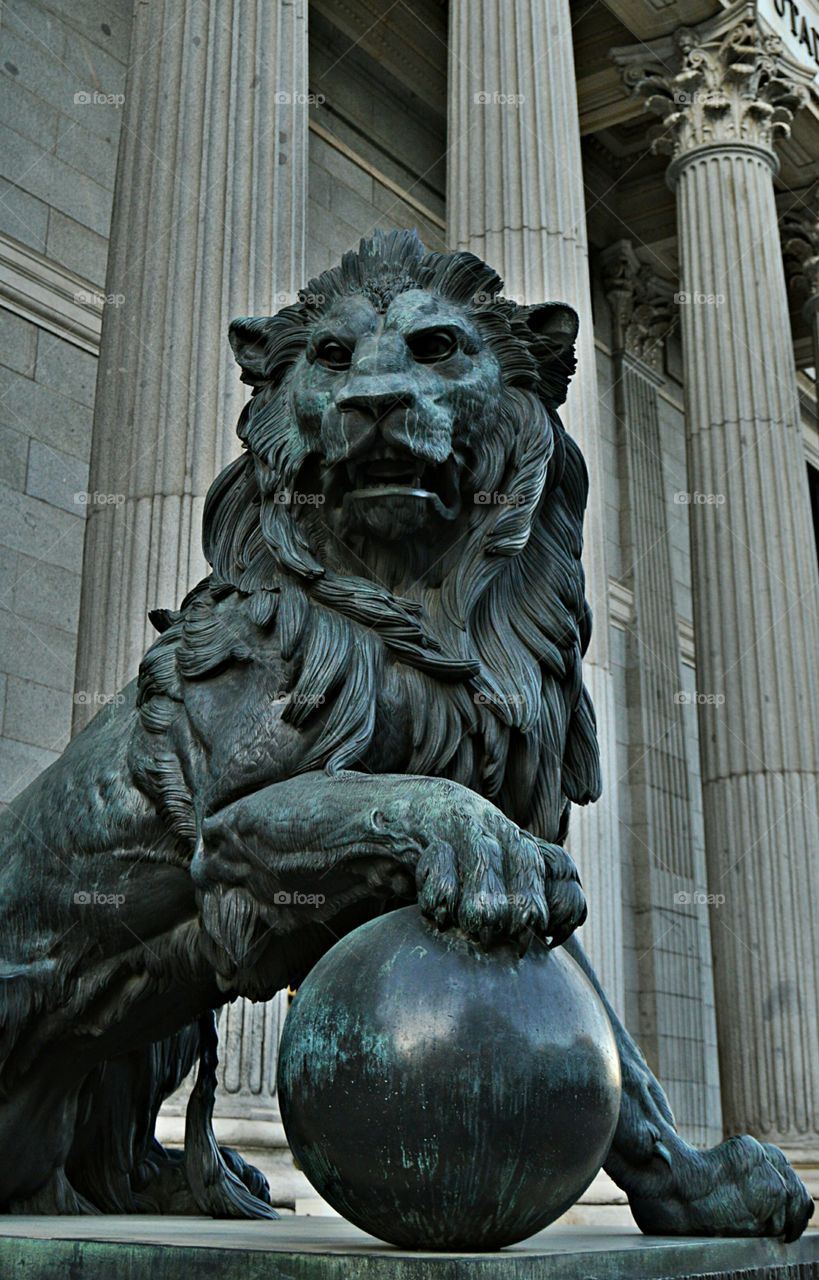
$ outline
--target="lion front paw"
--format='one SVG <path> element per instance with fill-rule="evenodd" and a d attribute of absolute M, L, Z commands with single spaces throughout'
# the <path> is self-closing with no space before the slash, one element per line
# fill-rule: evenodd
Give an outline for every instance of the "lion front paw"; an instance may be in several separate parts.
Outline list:
<path fill-rule="evenodd" d="M 523 950 L 535 936 L 550 941 L 551 946 L 561 945 L 585 919 L 586 903 L 574 863 L 564 849 L 527 834 L 486 801 L 467 811 L 456 804 L 446 816 L 441 830 L 429 841 L 417 865 L 418 900 L 424 914 L 443 928 L 455 926 L 487 947 L 492 941 L 515 940 Z"/>
<path fill-rule="evenodd" d="M 672 1157 L 671 1185 L 662 1177 L 653 1190 L 649 1185 L 629 1197 L 633 1215 L 640 1229 L 649 1234 L 724 1236 L 782 1236 L 788 1242 L 801 1235 L 813 1213 L 813 1200 L 779 1148 L 743 1136 L 733 1137 L 708 1151 L 700 1152 L 688 1147 L 684 1155 L 676 1151 Z"/>

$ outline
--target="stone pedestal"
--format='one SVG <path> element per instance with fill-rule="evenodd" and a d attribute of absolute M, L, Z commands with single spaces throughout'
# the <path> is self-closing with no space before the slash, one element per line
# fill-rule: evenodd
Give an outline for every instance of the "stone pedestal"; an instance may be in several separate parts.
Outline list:
<path fill-rule="evenodd" d="M 716 1036 L 705 865 L 693 838 L 685 723 L 687 695 L 683 691 L 669 524 L 672 491 L 664 476 L 658 400 L 662 377 L 664 340 L 676 317 L 672 286 L 656 278 L 638 259 L 630 241 L 620 241 L 602 255 L 604 284 L 612 312 L 618 447 L 624 491 L 621 537 L 627 572 L 625 583 L 633 597 L 633 619 L 627 630 L 627 700 L 629 711 L 629 774 L 631 819 L 621 838 L 629 844 L 634 870 L 636 947 L 640 995 L 637 1037 L 650 1065 L 668 1093 L 677 1124 L 686 1139 L 700 1146 L 718 1143 L 722 1132 L 716 1052 Z"/>
<path fill-rule="evenodd" d="M 206 570 L 200 547 L 202 509 L 208 486 L 238 447 L 234 427 L 249 390 L 241 384 L 227 341 L 228 322 L 238 315 L 269 314 L 292 300 L 303 281 L 307 148 L 307 0 L 221 0 L 220 4 L 179 6 L 168 0 L 136 5 L 123 119 L 106 292 L 124 299 L 122 306 L 105 308 L 100 352 L 89 489 L 105 499 L 88 506 L 76 687 L 92 695 L 76 706 L 75 728 L 80 728 L 101 695 L 112 694 L 133 677 L 153 633 L 146 617 L 150 608 L 175 606 Z M 258 1161 L 290 1164 L 273 1097 L 280 1004 L 256 1005 L 241 1001 L 222 1014 L 221 1079 L 216 1126 L 223 1141 L 231 1141 L 231 1125 L 244 1126 L 242 1141 L 280 1153 Z M 181 1138 L 182 1120 L 171 1105 L 162 1136 Z"/>
<path fill-rule="evenodd" d="M 497 1254 L 409 1252 L 389 1247 L 340 1219 L 290 1216 L 278 1222 L 245 1222 L 135 1215 L 131 1217 L 5 1218 L 0 1226 L 0 1271 L 4 1276 L 82 1275 L 83 1280 L 109 1280 L 113 1276 L 136 1280 L 235 1280 L 389 1280 L 491 1280 L 647 1280 L 801 1280 L 810 1280 L 819 1265 L 819 1236 L 811 1234 L 790 1245 L 771 1239 L 716 1239 L 643 1237 L 635 1228 L 554 1227 Z"/>
<path fill-rule="evenodd" d="M 752 4 L 741 3 L 703 27 L 679 33 L 677 40 L 620 54 L 630 79 L 665 119 L 664 143 L 673 156 L 669 178 L 677 192 L 702 781 L 710 892 L 724 899 L 711 917 L 723 1107 L 727 1133 L 746 1132 L 804 1154 L 819 1146 L 819 1024 L 815 1015 L 819 970 L 815 923 L 819 902 L 819 863 L 817 810 L 819 670 L 817 578 L 788 313 L 772 180 L 775 169 L 774 139 L 786 132 L 810 74 L 787 60 L 776 40 L 759 30 Z"/>
<path fill-rule="evenodd" d="M 450 11 L 448 210 L 448 239 L 451 249 L 469 249 L 497 268 L 505 282 L 505 295 L 519 302 L 565 301 L 579 314 L 578 369 L 561 416 L 583 451 L 591 475 L 583 558 L 594 625 L 591 646 L 584 662 L 584 677 L 595 705 L 602 756 L 603 796 L 595 805 L 573 811 L 569 844 L 579 866 L 589 901 L 589 920 L 582 937 L 613 1006 L 622 1012 L 622 925 L 613 686 L 609 657 L 609 615 L 605 544 L 605 487 L 598 428 L 598 399 L 578 113 L 569 0 L 452 0 Z"/>

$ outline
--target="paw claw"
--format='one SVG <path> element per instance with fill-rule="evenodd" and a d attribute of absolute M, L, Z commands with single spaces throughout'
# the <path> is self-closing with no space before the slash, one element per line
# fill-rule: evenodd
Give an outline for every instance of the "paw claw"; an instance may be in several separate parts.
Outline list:
<path fill-rule="evenodd" d="M 522 959 L 528 952 L 531 942 L 533 936 L 531 930 L 526 929 L 519 933 L 517 937 L 517 954 Z"/>
<path fill-rule="evenodd" d="M 423 913 L 442 927 L 456 923 L 465 933 L 486 948 L 501 939 L 517 942 L 522 955 L 535 936 L 545 943 L 551 935 L 551 946 L 561 946 L 585 918 L 585 900 L 573 862 L 565 850 L 520 830 L 489 802 L 470 794 L 469 803 L 462 799 L 448 808 L 437 837 L 425 848 L 417 865 L 418 900 Z"/>
<path fill-rule="evenodd" d="M 669 1145 L 673 1154 L 662 1182 L 655 1174 L 647 1175 L 644 1187 L 629 1193 L 632 1212 L 642 1231 L 652 1234 L 722 1236 L 782 1236 L 787 1242 L 797 1239 L 806 1226 L 814 1208 L 807 1190 L 778 1148 L 761 1144 L 749 1136 L 733 1137 L 706 1151 L 695 1151 L 672 1135 Z M 670 1154 L 664 1143 L 655 1139 L 652 1152 L 664 1159 Z"/>

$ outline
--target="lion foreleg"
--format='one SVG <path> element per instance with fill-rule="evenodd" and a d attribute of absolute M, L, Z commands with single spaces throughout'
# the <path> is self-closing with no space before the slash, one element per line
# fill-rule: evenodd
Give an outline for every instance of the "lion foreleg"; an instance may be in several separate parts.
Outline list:
<path fill-rule="evenodd" d="M 441 927 L 455 926 L 483 942 L 496 935 L 526 940 L 534 933 L 560 943 L 583 920 L 585 904 L 573 864 L 565 852 L 522 831 L 495 806 L 472 791 L 448 780 L 400 775 L 349 774 L 310 773 L 267 787 L 232 804 L 206 820 L 191 872 L 200 894 L 202 925 L 214 945 L 212 958 L 226 986 L 258 964 L 260 939 L 299 933 L 308 924 L 325 922 L 349 905 L 391 894 L 417 899 L 424 913 Z"/>

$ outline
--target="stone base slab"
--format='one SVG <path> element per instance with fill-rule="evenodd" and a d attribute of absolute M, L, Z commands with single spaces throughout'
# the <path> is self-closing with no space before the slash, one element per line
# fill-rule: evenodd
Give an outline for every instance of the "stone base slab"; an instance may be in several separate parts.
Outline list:
<path fill-rule="evenodd" d="M 69 1275 L 91 1280 L 225 1280 L 401 1280 L 622 1280 L 718 1280 L 815 1280 L 819 1275 L 819 1238 L 812 1234 L 788 1246 L 776 1240 L 646 1238 L 634 1229 L 555 1226 L 501 1253 L 479 1254 L 413 1253 L 388 1247 L 339 1219 L 288 1216 L 277 1222 L 234 1222 L 197 1218 L 99 1216 L 78 1218 L 25 1217 L 0 1219 L 0 1276 L 24 1280 L 62 1280 Z"/>

